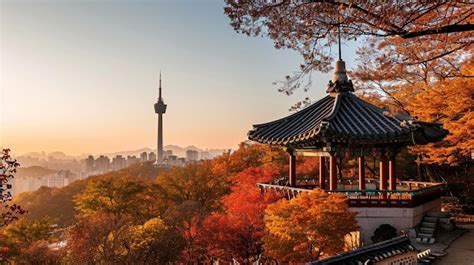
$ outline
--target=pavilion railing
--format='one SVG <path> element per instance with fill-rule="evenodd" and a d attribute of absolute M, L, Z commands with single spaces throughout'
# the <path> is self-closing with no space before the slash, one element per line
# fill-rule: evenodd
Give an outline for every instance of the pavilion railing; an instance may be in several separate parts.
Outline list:
<path fill-rule="evenodd" d="M 444 184 L 440 183 L 428 183 L 416 182 L 417 189 L 386 190 L 374 190 L 370 189 L 362 190 L 344 190 L 326 191 L 329 193 L 341 193 L 347 195 L 348 201 L 350 207 L 415 207 L 436 199 L 440 198 L 443 192 Z M 265 183 L 259 183 L 258 185 L 262 192 L 269 191 L 276 191 L 281 193 L 288 199 L 292 199 L 302 192 L 308 192 L 314 188 L 301 186 L 295 187 Z M 414 185 L 412 182 L 410 185 Z"/>

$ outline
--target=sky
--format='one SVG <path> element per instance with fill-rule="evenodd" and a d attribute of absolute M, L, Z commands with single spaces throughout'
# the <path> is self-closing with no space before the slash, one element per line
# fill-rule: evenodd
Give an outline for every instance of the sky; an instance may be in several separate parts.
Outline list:
<path fill-rule="evenodd" d="M 96 154 L 156 146 L 157 118 L 152 106 L 157 101 L 159 72 L 162 71 L 163 96 L 168 108 L 164 118 L 164 143 L 183 146 L 193 145 L 203 148 L 236 148 L 240 142 L 246 140 L 247 132 L 255 124 L 273 120 L 287 115 L 290 106 L 307 96 L 315 100 L 322 97 L 331 74 L 313 73 L 313 86 L 307 94 L 301 90 L 289 97 L 279 92 L 272 83 L 293 72 L 301 62 L 301 57 L 293 50 L 276 50 L 268 37 L 249 37 L 235 32 L 223 12 L 224 2 L 207 0 L 198 1 L 82 0 L 0 0 L 0 146 L 11 148 L 17 154 L 38 151 L 61 151 L 74 155 L 89 153 Z M 343 45 L 343 56 L 349 69 L 354 63 L 356 44 Z"/>

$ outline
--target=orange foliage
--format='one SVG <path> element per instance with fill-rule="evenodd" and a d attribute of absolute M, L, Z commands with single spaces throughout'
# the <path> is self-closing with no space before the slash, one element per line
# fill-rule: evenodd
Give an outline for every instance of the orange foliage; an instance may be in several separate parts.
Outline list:
<path fill-rule="evenodd" d="M 443 123 L 445 128 L 449 130 L 449 134 L 442 142 L 422 146 L 418 146 L 410 149 L 415 153 L 422 154 L 423 163 L 431 163 L 455 165 L 466 164 L 471 158 L 471 150 L 474 145 L 474 79 L 460 77 L 455 79 L 448 79 L 438 82 L 430 88 L 419 93 L 412 99 L 407 107 L 414 115 L 419 117 L 419 119 Z M 462 68 L 462 73 L 467 76 L 474 76 L 474 60 Z"/>
<path fill-rule="evenodd" d="M 349 211 L 347 203 L 347 196 L 339 194 L 333 194 L 329 195 L 323 191 L 316 189 L 310 192 L 301 194 L 293 200 L 282 200 L 274 204 L 267 206 L 265 224 L 269 233 L 264 238 L 265 253 L 283 262 L 307 262 L 334 255 L 344 250 L 344 236 L 358 229 L 354 212 Z"/>

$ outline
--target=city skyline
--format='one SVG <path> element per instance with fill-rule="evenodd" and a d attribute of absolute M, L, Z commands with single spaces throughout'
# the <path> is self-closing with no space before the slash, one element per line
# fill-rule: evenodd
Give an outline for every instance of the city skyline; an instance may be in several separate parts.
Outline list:
<path fill-rule="evenodd" d="M 122 1 L 115 2 L 91 1 L 70 2 L 66 1 L 1 1 L 1 105 L 0 134 L 1 146 L 10 148 L 16 153 L 61 151 L 73 155 L 88 153 L 100 154 L 156 146 L 156 117 L 150 106 L 156 101 L 159 70 L 163 70 L 167 91 L 165 101 L 172 106 L 164 124 L 165 143 L 183 146 L 195 145 L 204 148 L 234 148 L 245 139 L 251 124 L 286 115 L 290 106 L 308 96 L 313 99 L 322 97 L 330 74 L 313 73 L 313 86 L 309 93 L 299 91 L 289 97 L 277 92 L 277 87 L 271 84 L 297 69 L 301 59 L 294 51 L 274 49 L 272 42 L 266 38 L 251 38 L 235 33 L 223 11 L 223 2 L 207 1 L 199 5 L 190 5 L 183 1 L 172 2 Z M 343 52 L 349 67 L 355 64 L 355 43 L 343 46 Z"/>

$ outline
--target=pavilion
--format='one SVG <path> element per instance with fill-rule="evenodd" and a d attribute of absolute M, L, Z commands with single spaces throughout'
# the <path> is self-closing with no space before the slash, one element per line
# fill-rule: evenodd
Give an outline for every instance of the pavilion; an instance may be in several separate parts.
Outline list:
<path fill-rule="evenodd" d="M 443 183 L 400 181 L 396 179 L 396 157 L 402 147 L 413 145 L 422 145 L 442 140 L 448 133 L 441 124 L 419 121 L 415 118 L 404 114 L 393 115 L 355 95 L 352 81 L 347 76 L 344 62 L 340 57 L 336 64 L 333 80 L 329 82 L 326 96 L 313 104 L 286 117 L 266 123 L 255 125 L 248 135 L 249 139 L 259 143 L 282 147 L 287 151 L 289 158 L 289 177 L 274 182 L 258 184 L 262 190 L 279 190 L 291 199 L 299 193 L 318 188 L 325 190 L 330 193 L 335 192 L 347 194 L 350 208 L 358 212 L 358 222 L 365 234 L 363 237 L 367 242 L 377 226 L 383 223 L 391 224 L 401 230 L 412 228 L 421 222 L 425 213 L 439 210 Z M 296 176 L 296 156 L 319 156 L 319 176 L 315 176 L 310 179 L 298 180 Z M 349 154 L 358 159 L 358 180 L 348 182 L 341 178 L 341 161 Z M 365 156 L 376 153 L 379 158 L 379 171 L 377 179 L 366 179 L 366 170 Z"/>

